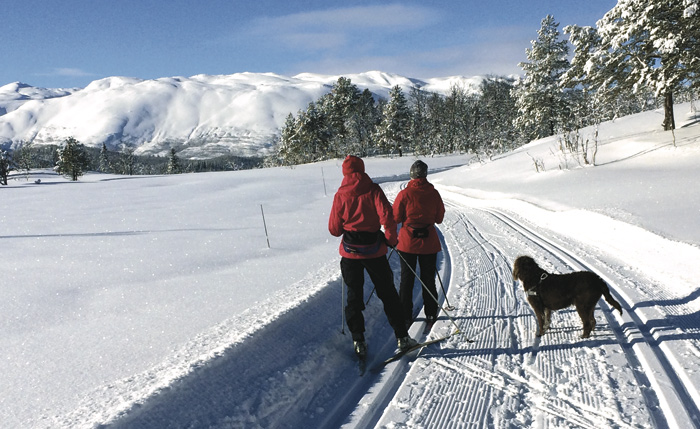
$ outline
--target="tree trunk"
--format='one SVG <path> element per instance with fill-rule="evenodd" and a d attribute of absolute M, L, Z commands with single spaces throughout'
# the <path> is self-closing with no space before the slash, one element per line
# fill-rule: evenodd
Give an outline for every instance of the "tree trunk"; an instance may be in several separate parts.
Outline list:
<path fill-rule="evenodd" d="M 663 126 L 665 131 L 674 130 L 675 128 L 675 122 L 673 110 L 673 95 L 671 91 L 665 95 L 664 102 L 664 117 Z"/>

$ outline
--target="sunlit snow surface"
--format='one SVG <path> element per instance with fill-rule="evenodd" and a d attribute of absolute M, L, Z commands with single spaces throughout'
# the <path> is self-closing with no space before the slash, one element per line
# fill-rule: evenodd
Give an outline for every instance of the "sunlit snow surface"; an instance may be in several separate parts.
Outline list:
<path fill-rule="evenodd" d="M 700 295 L 697 283 L 700 273 L 699 128 L 687 105 L 677 106 L 676 147 L 670 133 L 660 131 L 661 112 L 650 112 L 601 125 L 596 167 L 582 167 L 561 153 L 554 138 L 545 139 L 481 163 L 467 155 L 423 158 L 430 167 L 429 179 L 440 190 L 448 210 L 440 229 L 445 249 L 439 256 L 439 272 L 454 312 L 442 314 L 431 335 L 461 331 L 447 341 L 359 378 L 347 329 L 342 327 L 338 240 L 327 233 L 327 221 L 333 195 L 341 181 L 340 160 L 288 168 L 165 176 L 121 176 L 88 174 L 75 184 L 46 171 L 14 176 L 0 191 L 0 256 L 5 276 L 0 292 L 1 426 L 30 428 L 93 427 L 110 423 L 118 427 L 602 427 L 696 427 L 700 380 Z M 602 300 L 596 311 L 597 327 L 592 339 L 580 340 L 580 322 L 573 308 L 556 312 L 550 333 L 537 340 L 534 317 L 510 271 L 513 258 L 528 253 L 550 272 L 593 269 L 607 280 L 626 313 L 619 317 Z M 375 295 L 365 311 L 371 367 L 394 352 L 395 341 Z M 367 173 L 382 185 L 391 200 L 399 190 L 415 157 L 366 159 Z M 422 312 L 410 332 L 422 338 Z M 541 158 L 546 170 L 537 174 L 532 158 Z M 390 257 L 398 281 L 398 258 Z"/>

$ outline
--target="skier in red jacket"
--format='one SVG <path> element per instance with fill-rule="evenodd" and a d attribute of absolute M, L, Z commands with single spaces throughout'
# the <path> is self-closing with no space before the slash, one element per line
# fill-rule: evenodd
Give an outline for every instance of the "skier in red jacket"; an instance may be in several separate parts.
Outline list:
<path fill-rule="evenodd" d="M 401 272 L 400 295 L 406 326 L 410 326 L 413 321 L 413 293 L 417 262 L 420 266 L 420 279 L 426 287 L 422 288 L 423 296 L 424 310 L 428 326 L 432 326 L 436 319 L 438 311 L 437 294 L 435 280 L 437 253 L 442 250 L 435 226 L 443 221 L 445 210 L 443 202 L 439 193 L 427 180 L 428 166 L 422 161 L 418 160 L 410 168 L 410 180 L 405 189 L 401 190 L 394 201 L 393 214 L 396 222 L 402 224 L 399 234 L 399 242 L 396 248 L 400 253 L 401 259 Z"/>
<path fill-rule="evenodd" d="M 363 160 L 350 154 L 343 162 L 342 169 L 344 177 L 340 187 L 335 195 L 329 219 L 329 231 L 335 237 L 343 236 L 339 250 L 341 257 L 341 274 L 347 286 L 347 304 L 345 311 L 347 325 L 352 335 L 355 353 L 361 358 L 365 358 L 367 347 L 364 335 L 365 330 L 363 313 L 364 307 L 364 269 L 367 271 L 384 306 L 385 313 L 398 341 L 398 348 L 403 350 L 417 344 L 415 340 L 409 337 L 402 313 L 400 299 L 393 282 L 393 273 L 386 257 L 387 245 L 395 246 L 397 242 L 396 224 L 393 218 L 391 206 L 380 186 L 372 181 L 366 173 Z M 383 234 L 381 230 L 382 225 L 386 228 Z"/>

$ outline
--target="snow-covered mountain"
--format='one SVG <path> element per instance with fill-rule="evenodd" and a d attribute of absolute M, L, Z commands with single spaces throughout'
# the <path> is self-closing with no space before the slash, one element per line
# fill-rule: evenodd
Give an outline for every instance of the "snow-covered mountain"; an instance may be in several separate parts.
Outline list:
<path fill-rule="evenodd" d="M 110 77 L 94 81 L 83 89 L 43 89 L 16 82 L 0 87 L 0 146 L 15 146 L 21 142 L 40 144 L 58 143 L 71 135 L 87 146 L 100 147 L 104 142 L 112 151 L 125 144 L 138 148 L 135 153 L 164 155 L 174 146 L 184 158 L 208 158 L 224 154 L 245 156 L 264 155 L 290 112 L 294 114 L 329 91 L 340 76 L 323 75 L 306 73 L 290 77 L 269 73 L 238 73 L 230 75 L 198 75 L 190 77 L 171 77 L 148 80 L 124 77 Z M 455 84 L 469 90 L 478 86 L 481 77 L 451 77 L 422 80 L 376 71 L 345 75 L 361 89 L 367 88 L 377 96 L 386 98 L 390 89 L 397 84 L 407 91 L 414 86 L 432 92 L 445 93 Z"/>

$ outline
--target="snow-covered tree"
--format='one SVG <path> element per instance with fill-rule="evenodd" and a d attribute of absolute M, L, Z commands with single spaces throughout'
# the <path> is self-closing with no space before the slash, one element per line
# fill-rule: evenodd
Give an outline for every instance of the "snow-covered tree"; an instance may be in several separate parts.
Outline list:
<path fill-rule="evenodd" d="M 506 77 L 489 76 L 483 80 L 480 86 L 480 95 L 477 106 L 478 114 L 476 125 L 473 132 L 479 139 L 477 149 L 488 156 L 515 148 L 519 138 L 512 125 L 513 121 L 517 115 L 516 103 L 512 95 L 514 84 L 514 79 Z"/>
<path fill-rule="evenodd" d="M 348 146 L 354 146 L 357 142 L 353 140 L 352 130 L 354 130 L 353 122 L 356 122 L 356 115 L 357 111 L 356 106 L 359 99 L 360 93 L 359 89 L 353 84 L 349 78 L 344 77 L 340 77 L 337 82 L 333 86 L 328 96 L 323 98 L 322 108 L 326 116 L 327 126 L 329 128 L 330 142 L 332 150 L 340 155 L 349 153 Z"/>
<path fill-rule="evenodd" d="M 120 159 L 122 174 L 129 175 L 133 175 L 136 162 L 135 149 L 125 144 L 124 144 L 121 152 Z"/>
<path fill-rule="evenodd" d="M 471 137 L 473 129 L 475 125 L 473 122 L 475 110 L 475 97 L 468 93 L 464 87 L 457 85 L 452 85 L 449 94 L 444 98 L 444 102 L 441 121 L 443 144 L 442 153 L 450 153 L 458 150 L 467 151 L 473 149 Z"/>
<path fill-rule="evenodd" d="M 166 174 L 178 174 L 182 172 L 182 168 L 180 160 L 176 153 L 175 149 L 171 147 L 170 155 L 168 163 L 166 170 Z"/>
<path fill-rule="evenodd" d="M 103 143 L 100 153 L 99 160 L 99 170 L 102 172 L 109 172 L 110 170 L 110 166 L 108 154 L 109 151 L 108 151 L 105 143 Z"/>
<path fill-rule="evenodd" d="M 392 151 L 402 156 L 403 147 L 409 142 L 410 136 L 409 132 L 410 118 L 410 112 L 407 100 L 400 86 L 396 85 L 389 92 L 390 99 L 383 109 L 383 117 L 377 131 L 377 137 L 379 145 L 385 152 Z"/>
<path fill-rule="evenodd" d="M 372 136 L 376 128 L 380 121 L 380 115 L 373 96 L 369 89 L 364 89 L 360 94 L 355 104 L 355 108 L 348 122 L 349 153 L 355 153 L 361 156 L 368 156 L 372 150 Z"/>
<path fill-rule="evenodd" d="M 311 102 L 308 106 L 307 110 L 301 113 L 297 119 L 298 123 L 299 137 L 301 143 L 300 154 L 303 163 L 314 162 L 327 159 L 334 150 L 331 145 L 331 140 L 332 136 L 328 124 L 326 111 L 322 107 L 322 103 Z"/>
<path fill-rule="evenodd" d="M 300 163 L 301 143 L 299 136 L 299 126 L 293 115 L 289 113 L 282 128 L 280 139 L 276 154 L 276 159 L 271 163 L 274 165 L 286 165 L 288 166 Z"/>
<path fill-rule="evenodd" d="M 426 155 L 430 154 L 432 150 L 429 143 L 430 129 L 430 124 L 428 118 L 428 102 L 429 94 L 416 87 L 412 87 L 409 96 L 411 108 L 410 129 L 410 145 L 414 153 L 418 155 Z"/>
<path fill-rule="evenodd" d="M 436 93 L 431 93 L 426 101 L 426 117 L 429 129 L 427 139 L 427 143 L 432 153 L 447 153 L 447 149 L 445 141 L 442 123 L 445 116 L 445 102 L 444 97 Z"/>
<path fill-rule="evenodd" d="M 69 137 L 64 141 L 62 146 L 57 150 L 58 158 L 56 165 L 56 170 L 58 173 L 70 178 L 71 180 L 75 181 L 87 171 L 90 165 L 90 161 L 84 146 L 78 142 L 75 138 Z"/>
<path fill-rule="evenodd" d="M 616 6 L 597 22 L 597 30 L 571 28 L 572 42 L 576 47 L 575 62 L 579 64 L 577 71 L 578 75 L 609 100 L 622 92 L 652 90 L 658 96 L 664 98 L 665 115 L 663 125 L 665 130 L 675 129 L 675 120 L 673 116 L 673 94 L 684 86 L 699 87 L 700 59 L 700 0 L 619 0 Z"/>
<path fill-rule="evenodd" d="M 562 75 L 569 67 L 568 54 L 569 50 L 567 40 L 560 40 L 559 24 L 549 15 L 542 20 L 537 39 L 532 41 L 532 47 L 526 50 L 529 62 L 523 62 L 519 64 L 525 73 L 524 79 L 514 88 L 514 94 L 519 115 L 513 123 L 528 140 L 553 135 L 561 123 L 567 109 L 565 92 L 559 87 L 559 80 Z"/>
<path fill-rule="evenodd" d="M 15 169 L 16 165 L 13 159 L 12 153 L 1 149 L 0 154 L 0 185 L 8 185 L 8 177 L 9 173 Z"/>

